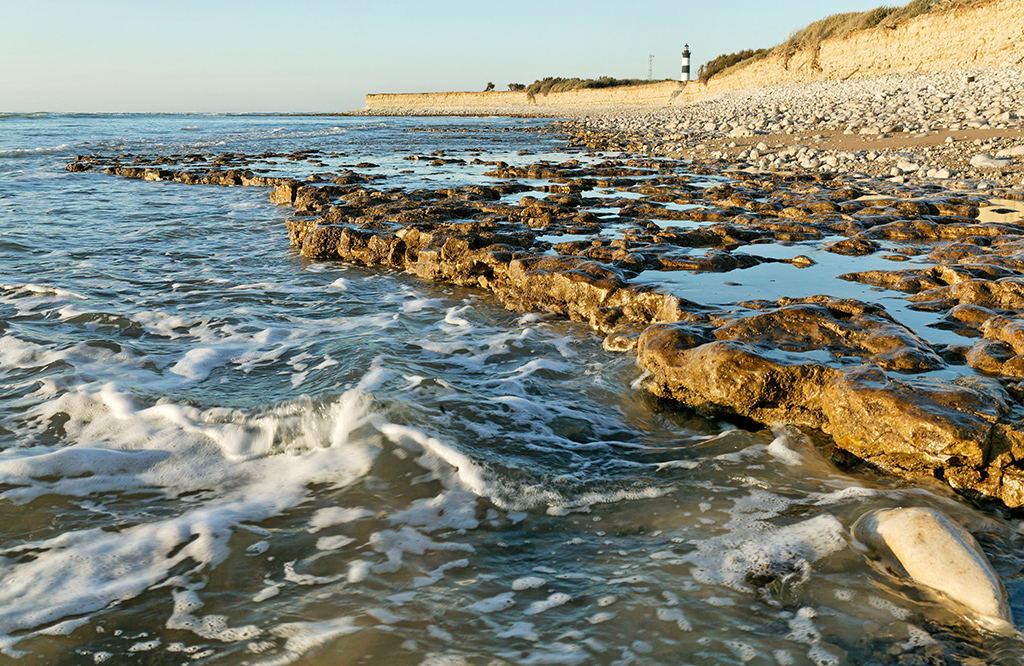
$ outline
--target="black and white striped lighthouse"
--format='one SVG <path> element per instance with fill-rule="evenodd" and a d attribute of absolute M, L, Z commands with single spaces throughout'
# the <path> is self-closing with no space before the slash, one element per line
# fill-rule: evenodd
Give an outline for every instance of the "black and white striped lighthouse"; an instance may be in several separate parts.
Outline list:
<path fill-rule="evenodd" d="M 687 43 L 682 53 L 681 81 L 685 82 L 690 79 L 690 51 Z"/>

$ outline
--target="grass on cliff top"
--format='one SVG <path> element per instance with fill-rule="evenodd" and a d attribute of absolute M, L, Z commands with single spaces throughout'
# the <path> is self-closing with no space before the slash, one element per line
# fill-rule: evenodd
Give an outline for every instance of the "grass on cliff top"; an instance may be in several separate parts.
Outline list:
<path fill-rule="evenodd" d="M 650 84 L 656 82 L 648 79 L 618 79 L 610 77 L 602 77 L 595 79 L 564 78 L 558 77 L 547 77 L 520 88 L 518 84 L 510 84 L 510 90 L 524 90 L 531 98 L 539 93 L 545 96 L 551 92 L 563 92 L 581 89 L 593 89 Z"/>
<path fill-rule="evenodd" d="M 711 78 L 726 71 L 762 58 L 769 54 L 778 54 L 787 62 L 800 50 L 812 51 L 812 62 L 817 62 L 817 56 L 822 42 L 831 38 L 843 38 L 856 31 L 878 28 L 893 28 L 902 22 L 923 14 L 980 6 L 996 0 L 913 0 L 902 7 L 881 6 L 868 11 L 836 14 L 817 21 L 796 32 L 785 42 L 771 49 L 748 50 L 733 54 L 722 55 L 702 65 L 698 73 L 699 80 L 705 83 Z"/>
<path fill-rule="evenodd" d="M 784 43 L 774 48 L 773 52 L 781 54 L 787 60 L 800 50 L 808 49 L 817 52 L 822 42 L 831 38 L 843 38 L 856 31 L 878 28 L 892 28 L 909 19 L 931 12 L 940 12 L 988 4 L 995 0 L 914 0 L 901 7 L 881 6 L 869 11 L 838 14 L 830 16 L 818 21 L 795 33 Z"/>

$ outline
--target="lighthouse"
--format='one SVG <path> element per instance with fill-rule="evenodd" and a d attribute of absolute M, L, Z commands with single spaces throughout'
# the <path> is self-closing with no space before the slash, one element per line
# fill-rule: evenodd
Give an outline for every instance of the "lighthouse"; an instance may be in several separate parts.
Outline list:
<path fill-rule="evenodd" d="M 690 51 L 687 43 L 682 53 L 681 81 L 685 82 L 690 79 Z"/>

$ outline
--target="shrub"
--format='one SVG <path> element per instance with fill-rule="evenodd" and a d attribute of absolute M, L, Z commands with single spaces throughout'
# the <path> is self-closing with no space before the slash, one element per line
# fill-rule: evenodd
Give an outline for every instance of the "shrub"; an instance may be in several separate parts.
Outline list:
<path fill-rule="evenodd" d="M 769 49 L 760 49 L 756 50 L 745 50 L 737 53 L 722 55 L 702 65 L 698 71 L 698 79 L 705 84 L 713 76 L 729 68 L 749 60 L 759 59 L 768 53 Z"/>
<path fill-rule="evenodd" d="M 818 21 L 795 33 L 784 43 L 773 49 L 788 61 L 797 50 L 808 49 L 813 51 L 815 62 L 822 41 L 835 37 L 844 37 L 855 31 L 881 27 L 891 28 L 906 20 L 934 11 L 944 11 L 987 4 L 997 0 L 914 0 L 901 7 L 881 6 L 872 10 L 856 13 L 837 14 Z"/>
<path fill-rule="evenodd" d="M 792 34 L 788 40 L 770 50 L 744 51 L 735 54 L 723 55 L 701 66 L 698 73 L 699 80 L 706 83 L 711 77 L 735 66 L 771 53 L 781 56 L 787 64 L 797 51 L 806 50 L 811 52 L 812 64 L 817 66 L 821 43 L 827 39 L 844 37 L 855 31 L 881 27 L 891 28 L 906 20 L 931 12 L 940 12 L 989 4 L 999 0 L 913 0 L 902 7 L 881 6 L 864 12 L 843 13 L 832 15 L 815 22 Z"/>
<path fill-rule="evenodd" d="M 546 95 L 551 92 L 564 92 L 579 89 L 591 89 L 648 84 L 652 81 L 645 79 L 618 79 L 611 77 L 602 77 L 595 79 L 588 79 L 553 77 L 546 77 L 528 85 L 524 89 L 531 96 L 538 94 Z"/>

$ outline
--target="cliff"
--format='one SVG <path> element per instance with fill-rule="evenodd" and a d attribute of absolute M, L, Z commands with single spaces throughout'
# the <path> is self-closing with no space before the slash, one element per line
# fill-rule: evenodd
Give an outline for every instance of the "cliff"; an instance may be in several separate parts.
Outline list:
<path fill-rule="evenodd" d="M 777 49 L 768 57 L 736 68 L 712 79 L 706 84 L 691 81 L 686 90 L 686 100 L 698 99 L 719 92 L 753 87 L 902 74 L 923 74 L 954 71 L 964 71 L 1022 65 L 1024 57 L 1024 3 L 1020 0 L 992 0 L 985 4 L 968 8 L 934 11 L 905 21 L 893 27 L 882 27 L 854 32 L 844 38 L 824 40 L 817 49 L 801 49 L 788 58 Z"/>
<path fill-rule="evenodd" d="M 951 71 L 963 71 L 1021 65 L 1024 59 L 1024 0 L 992 0 L 975 6 L 933 11 L 891 26 L 858 31 L 841 38 L 825 40 L 816 47 L 799 50 L 787 57 L 779 48 L 765 58 L 739 66 L 713 78 L 707 83 L 666 81 L 637 86 L 580 90 L 531 96 L 524 92 L 470 92 L 399 94 L 368 94 L 364 114 L 445 114 L 560 115 L 625 106 L 652 107 L 677 106 L 721 92 L 746 88 L 801 83 L 830 79 L 868 78 L 896 74 L 921 74 Z"/>
<path fill-rule="evenodd" d="M 685 85 L 677 81 L 659 81 L 647 85 L 627 86 L 597 89 L 587 89 L 531 95 L 526 92 L 459 92 L 435 93 L 366 94 L 366 112 L 427 113 L 466 113 L 492 114 L 504 111 L 514 115 L 556 115 L 567 110 L 616 106 L 664 106 L 672 103 L 684 91 Z"/>

